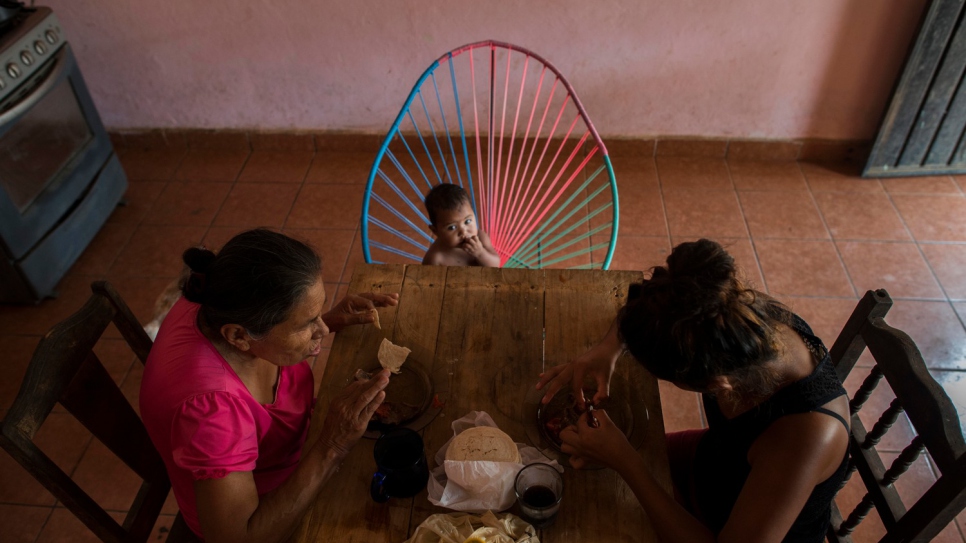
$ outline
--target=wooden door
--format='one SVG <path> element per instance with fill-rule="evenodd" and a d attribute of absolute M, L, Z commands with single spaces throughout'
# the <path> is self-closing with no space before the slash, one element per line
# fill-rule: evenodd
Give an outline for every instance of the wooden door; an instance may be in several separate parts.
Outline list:
<path fill-rule="evenodd" d="M 864 176 L 875 177 L 966 173 L 966 85 L 963 80 L 966 73 L 966 29 L 964 25 L 964 0 L 933 0 L 927 12 L 916 41 L 893 96 L 864 172 Z"/>

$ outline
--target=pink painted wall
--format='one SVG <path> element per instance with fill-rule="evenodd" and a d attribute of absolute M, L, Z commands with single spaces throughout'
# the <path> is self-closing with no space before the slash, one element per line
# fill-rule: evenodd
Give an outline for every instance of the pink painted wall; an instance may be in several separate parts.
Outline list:
<path fill-rule="evenodd" d="M 712 137 L 870 139 L 874 136 L 927 0 L 516 0 L 40 0 L 58 13 L 106 125 L 114 129 L 169 127 L 198 128 L 340 130 L 380 133 L 386 130 L 416 78 L 432 60 L 458 45 L 489 38 L 520 44 L 548 58 L 569 78 L 602 136 L 680 135 Z"/>

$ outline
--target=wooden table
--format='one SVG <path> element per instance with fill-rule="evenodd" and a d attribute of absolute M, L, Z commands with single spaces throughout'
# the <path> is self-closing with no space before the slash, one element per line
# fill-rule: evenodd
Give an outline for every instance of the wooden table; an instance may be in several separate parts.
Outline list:
<path fill-rule="evenodd" d="M 371 366 L 383 337 L 412 349 L 411 355 L 435 375 L 449 375 L 449 382 L 440 386 L 450 391 L 445 408 L 423 432 L 430 468 L 436 467 L 432 456 L 452 435 L 451 422 L 474 410 L 486 411 L 517 442 L 528 443 L 522 420 L 524 398 L 543 368 L 567 362 L 596 343 L 603 336 L 625 299 L 628 285 L 643 278 L 640 272 L 455 268 L 408 265 L 357 265 L 348 292 L 401 293 L 398 307 L 381 310 L 381 330 L 371 326 L 349 328 L 337 335 L 329 356 L 318 399 L 324 406 L 348 383 L 356 369 Z M 331 480 L 292 538 L 299 542 L 403 542 L 431 514 L 449 511 L 428 502 L 425 491 L 411 499 L 393 499 L 382 505 L 369 498 L 369 485 L 374 469 L 373 440 L 362 439 Z M 578 471 L 566 466 L 564 499 L 556 523 L 539 534 L 544 543 L 588 541 L 656 541 L 650 522 L 627 485 L 610 469 Z M 617 371 L 643 393 L 649 413 L 646 440 L 640 450 L 658 481 L 670 492 L 671 486 L 667 462 L 663 420 L 657 381 L 628 357 L 619 362 Z M 318 434 L 321 417 L 314 418 L 308 443 Z"/>

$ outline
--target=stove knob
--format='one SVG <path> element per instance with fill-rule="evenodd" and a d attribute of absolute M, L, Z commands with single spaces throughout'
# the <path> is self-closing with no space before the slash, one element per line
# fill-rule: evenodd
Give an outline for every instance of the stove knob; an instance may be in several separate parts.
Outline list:
<path fill-rule="evenodd" d="M 20 53 L 20 58 L 22 62 L 25 66 L 30 66 L 33 62 L 33 56 L 26 49 Z"/>
<path fill-rule="evenodd" d="M 34 50 L 37 54 L 42 55 L 47 52 L 47 47 L 45 43 L 39 40 L 36 40 L 33 45 Z"/>
<path fill-rule="evenodd" d="M 47 30 L 44 34 L 46 41 L 51 44 L 55 44 L 58 40 L 58 35 L 52 30 Z"/>
<path fill-rule="evenodd" d="M 22 73 L 21 69 L 16 63 L 10 63 L 6 65 L 6 70 L 10 77 L 15 79 L 19 77 Z"/>

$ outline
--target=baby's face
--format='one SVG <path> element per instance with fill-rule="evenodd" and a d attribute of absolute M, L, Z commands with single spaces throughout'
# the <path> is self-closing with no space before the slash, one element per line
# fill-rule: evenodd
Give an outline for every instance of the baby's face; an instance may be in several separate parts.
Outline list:
<path fill-rule="evenodd" d="M 457 210 L 441 210 L 436 213 L 436 224 L 434 228 L 434 232 L 439 240 L 448 247 L 455 248 L 459 246 L 467 239 L 477 235 L 478 231 L 475 215 L 469 203 L 465 201 Z"/>

